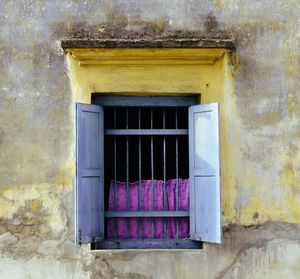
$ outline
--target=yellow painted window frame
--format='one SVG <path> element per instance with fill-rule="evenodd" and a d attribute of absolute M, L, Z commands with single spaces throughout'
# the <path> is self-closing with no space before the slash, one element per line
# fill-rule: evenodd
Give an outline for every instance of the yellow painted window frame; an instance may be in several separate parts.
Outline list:
<path fill-rule="evenodd" d="M 233 164 L 230 160 L 228 138 L 228 125 L 230 112 L 226 109 L 231 107 L 229 95 L 233 93 L 233 79 L 231 71 L 229 50 L 224 48 L 66 48 L 66 53 L 74 107 L 76 102 L 85 103 L 91 103 L 91 94 L 96 92 L 100 94 L 139 96 L 185 96 L 199 94 L 202 104 L 216 102 L 220 104 L 221 165 L 222 173 L 221 179 L 222 191 L 222 205 L 223 219 L 231 219 L 233 215 L 232 209 L 227 206 L 232 198 L 229 192 L 224 191 L 231 182 Z"/>

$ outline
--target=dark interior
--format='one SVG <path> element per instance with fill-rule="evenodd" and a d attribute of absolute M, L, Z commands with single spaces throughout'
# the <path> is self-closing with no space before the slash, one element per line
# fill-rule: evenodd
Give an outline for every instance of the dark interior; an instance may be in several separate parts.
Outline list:
<path fill-rule="evenodd" d="M 152 129 L 163 129 L 163 112 L 165 109 L 165 129 L 176 129 L 176 114 L 177 116 L 177 129 L 188 129 L 188 108 L 130 108 L 118 107 L 114 108 L 110 107 L 105 107 L 104 112 L 104 129 L 139 129 L 139 123 L 141 129 L 151 129 L 151 112 L 153 117 L 152 125 Z M 129 178 L 126 177 L 126 165 L 127 161 L 126 154 L 126 136 L 116 136 L 106 135 L 104 141 L 104 155 L 105 199 L 105 210 L 107 210 L 108 204 L 109 189 L 110 181 L 114 179 L 114 142 L 116 139 L 116 180 L 121 181 L 135 182 L 139 180 L 139 136 L 128 136 L 128 163 L 128 170 Z M 153 178 L 164 180 L 163 165 L 163 138 L 165 137 L 166 143 L 166 180 L 176 178 L 176 136 L 165 136 L 153 136 Z M 178 178 L 189 178 L 188 146 L 188 138 L 186 134 L 178 136 Z M 141 140 L 141 179 L 152 179 L 151 168 L 151 136 L 140 136 Z"/>

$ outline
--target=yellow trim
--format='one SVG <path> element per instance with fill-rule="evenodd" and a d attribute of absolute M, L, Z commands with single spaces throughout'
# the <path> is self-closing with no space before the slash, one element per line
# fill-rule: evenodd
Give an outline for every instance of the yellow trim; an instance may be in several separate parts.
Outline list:
<path fill-rule="evenodd" d="M 214 64 L 217 60 L 221 59 L 225 52 L 225 49 L 171 49 L 167 48 L 161 49 L 151 49 L 147 48 L 143 49 L 136 49 L 132 48 L 128 49 L 121 48 L 111 49 L 106 49 L 98 48 L 96 49 L 66 49 L 66 53 L 70 54 L 78 63 L 80 65 L 152 65 L 190 65 Z"/>
<path fill-rule="evenodd" d="M 228 124 L 230 120 L 233 90 L 233 80 L 229 63 L 230 60 L 226 49 L 131 49 L 67 49 L 66 51 L 74 102 L 91 103 L 91 93 L 118 95 L 144 95 L 151 96 L 158 95 L 173 96 L 197 94 L 201 97 L 201 103 L 219 102 L 221 119 L 221 157 L 223 200 L 223 223 L 234 222 L 235 217 L 234 206 L 234 200 L 236 196 L 236 191 L 234 187 L 236 177 L 231 159 L 232 151 L 228 142 Z"/>

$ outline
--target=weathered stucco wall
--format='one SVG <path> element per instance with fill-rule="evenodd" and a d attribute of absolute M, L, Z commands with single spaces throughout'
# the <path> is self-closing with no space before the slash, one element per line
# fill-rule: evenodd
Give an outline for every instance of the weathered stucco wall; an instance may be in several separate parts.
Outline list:
<path fill-rule="evenodd" d="M 188 1 L 91 1 L 19 1 L 0 1 L 0 98 L 0 278 L 299 278 L 300 242 L 300 168 L 299 144 L 300 140 L 299 110 L 300 106 L 299 89 L 300 6 L 299 1 L 248 1 L 244 0 Z M 167 35 L 175 36 L 209 36 L 236 35 L 236 52 L 232 57 L 232 73 L 234 77 L 234 86 L 227 98 L 228 112 L 228 141 L 234 173 L 228 173 L 228 185 L 223 185 L 223 213 L 225 240 L 223 245 L 205 245 L 203 250 L 174 252 L 168 251 L 90 252 L 88 247 L 77 247 L 73 245 L 74 225 L 74 106 L 67 62 L 60 45 L 62 39 L 74 37 L 137 38 L 149 38 Z"/>

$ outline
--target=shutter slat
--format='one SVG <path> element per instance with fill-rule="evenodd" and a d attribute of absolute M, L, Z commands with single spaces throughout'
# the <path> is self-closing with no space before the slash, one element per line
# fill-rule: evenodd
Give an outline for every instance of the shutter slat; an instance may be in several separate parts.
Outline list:
<path fill-rule="evenodd" d="M 82 169 L 80 172 L 80 176 L 83 177 L 100 177 L 101 175 L 101 171 L 103 170 L 99 169 Z"/>
<path fill-rule="evenodd" d="M 88 243 L 94 240 L 103 239 L 104 235 L 104 206 L 103 201 L 104 191 L 103 184 L 104 180 L 103 169 L 103 108 L 97 105 L 83 104 L 77 104 L 77 127 L 76 131 L 77 135 L 77 157 L 76 164 L 77 168 L 76 177 L 76 243 Z"/>
<path fill-rule="evenodd" d="M 191 106 L 189 109 L 189 145 L 190 189 L 190 237 L 194 240 L 221 243 L 222 234 L 221 215 L 221 198 L 220 175 L 220 156 L 219 133 L 219 112 L 218 103 Z"/>

